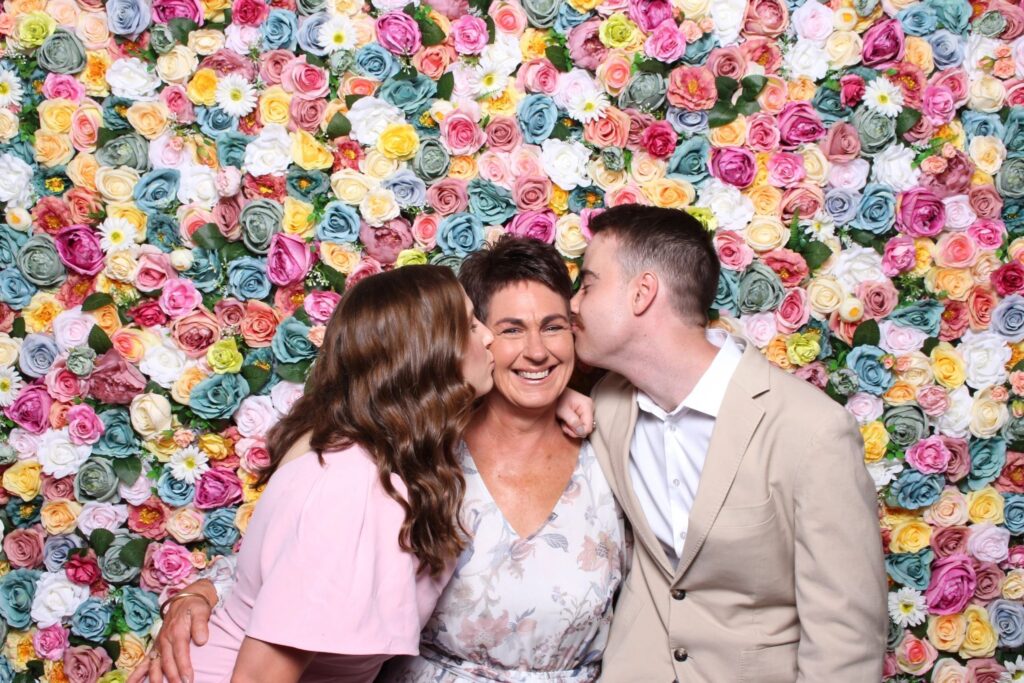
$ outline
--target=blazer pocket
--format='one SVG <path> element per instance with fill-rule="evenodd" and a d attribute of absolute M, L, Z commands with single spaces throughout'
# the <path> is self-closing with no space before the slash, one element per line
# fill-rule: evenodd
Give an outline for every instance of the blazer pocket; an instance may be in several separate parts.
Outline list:
<path fill-rule="evenodd" d="M 767 523 L 775 517 L 773 494 L 769 493 L 768 499 L 761 503 L 749 506 L 725 506 L 721 508 L 714 522 L 714 526 L 731 527 L 752 527 Z"/>
<path fill-rule="evenodd" d="M 797 661 L 798 641 L 781 645 L 742 651 L 740 658 L 740 667 L 738 683 L 793 683 L 797 677 Z"/>

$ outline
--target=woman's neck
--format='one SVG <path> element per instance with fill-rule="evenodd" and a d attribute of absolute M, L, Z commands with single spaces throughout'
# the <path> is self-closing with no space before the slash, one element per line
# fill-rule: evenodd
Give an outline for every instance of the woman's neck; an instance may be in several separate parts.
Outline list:
<path fill-rule="evenodd" d="M 536 410 L 512 405 L 497 392 L 491 392 L 475 413 L 464 437 L 474 457 L 500 452 L 503 457 L 533 457 L 541 450 L 550 450 L 552 443 L 562 447 L 568 443 L 557 422 L 555 404 Z"/>

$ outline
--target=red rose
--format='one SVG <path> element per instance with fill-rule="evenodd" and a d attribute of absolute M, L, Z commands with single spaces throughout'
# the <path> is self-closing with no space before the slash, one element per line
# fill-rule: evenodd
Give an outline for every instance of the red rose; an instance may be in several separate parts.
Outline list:
<path fill-rule="evenodd" d="M 111 349 L 97 359 L 94 370 L 88 380 L 88 394 L 102 402 L 121 405 L 128 405 L 136 395 L 142 393 L 147 383 L 146 379 L 139 370 L 124 360 L 116 350 Z"/>
<path fill-rule="evenodd" d="M 996 291 L 999 295 L 1004 297 L 1010 294 L 1021 292 L 1024 288 L 1024 266 L 1015 260 L 998 267 L 991 275 L 991 282 Z"/>
<path fill-rule="evenodd" d="M 126 313 L 140 326 L 146 328 L 166 325 L 169 319 L 167 315 L 163 312 L 156 300 L 146 300 L 131 309 Z"/>
<path fill-rule="evenodd" d="M 659 121 L 646 128 L 641 137 L 641 145 L 650 155 L 660 158 L 668 158 L 673 154 L 679 136 L 668 121 Z"/>

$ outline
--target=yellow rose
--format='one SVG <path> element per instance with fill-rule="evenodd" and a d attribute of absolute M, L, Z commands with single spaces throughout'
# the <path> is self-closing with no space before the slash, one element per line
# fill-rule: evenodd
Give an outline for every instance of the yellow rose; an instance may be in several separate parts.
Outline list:
<path fill-rule="evenodd" d="M 218 461 L 225 459 L 233 454 L 233 446 L 231 441 L 218 434 L 208 433 L 200 436 L 197 442 L 199 449 L 207 455 L 211 460 Z"/>
<path fill-rule="evenodd" d="M 11 631 L 8 634 L 4 643 L 3 653 L 6 657 L 15 671 L 26 671 L 29 660 L 39 659 L 33 645 L 32 632 L 18 631 Z"/>
<path fill-rule="evenodd" d="M 133 191 L 140 178 L 138 171 L 125 165 L 117 168 L 103 167 L 98 168 L 95 174 L 96 187 L 104 200 L 116 202 L 129 202 L 133 200 Z"/>
<path fill-rule="evenodd" d="M 122 250 L 107 255 L 104 271 L 104 274 L 109 278 L 120 282 L 129 283 L 133 282 L 138 270 L 138 262 L 131 250 Z"/>
<path fill-rule="evenodd" d="M 838 310 L 844 298 L 844 292 L 842 286 L 834 277 L 827 275 L 821 275 L 811 279 L 807 288 L 808 299 L 813 311 L 821 317 L 826 317 L 834 311 Z"/>
<path fill-rule="evenodd" d="M 0 142 L 8 142 L 16 136 L 19 132 L 20 121 L 17 115 L 5 108 L 0 108 Z"/>
<path fill-rule="evenodd" d="M 966 524 L 968 519 L 967 508 L 967 500 L 961 492 L 954 487 L 946 487 L 940 495 L 939 499 L 925 510 L 923 517 L 926 522 L 934 526 L 947 527 Z"/>
<path fill-rule="evenodd" d="M 393 175 L 398 171 L 401 165 L 399 161 L 389 158 L 384 154 L 374 148 L 370 148 L 363 159 L 360 162 L 359 169 L 370 178 L 374 180 L 381 181 Z"/>
<path fill-rule="evenodd" d="M 132 224 L 138 231 L 136 241 L 142 243 L 145 239 L 145 232 L 148 220 L 146 214 L 141 210 L 132 202 L 121 203 L 115 202 L 107 204 L 107 213 L 108 217 L 122 218 Z"/>
<path fill-rule="evenodd" d="M 359 204 L 360 213 L 370 225 L 381 225 L 399 215 L 399 209 L 393 191 L 383 188 L 375 188 L 370 190 Z"/>
<path fill-rule="evenodd" d="M 805 76 L 801 76 L 794 80 L 788 82 L 787 94 L 790 101 L 808 101 L 813 98 L 817 87 L 813 80 Z"/>
<path fill-rule="evenodd" d="M 883 458 L 890 440 L 888 433 L 881 421 L 875 420 L 859 427 L 865 446 L 864 462 L 877 462 Z"/>
<path fill-rule="evenodd" d="M 419 147 L 419 139 L 413 126 L 407 123 L 394 122 L 387 125 L 379 135 L 376 147 L 382 154 L 390 159 L 407 160 L 414 156 Z"/>
<path fill-rule="evenodd" d="M 1010 417 L 1006 403 L 994 400 L 991 395 L 991 386 L 975 394 L 971 409 L 971 416 L 969 426 L 971 433 L 978 438 L 990 438 L 995 436 Z"/>
<path fill-rule="evenodd" d="M 215 342 L 207 351 L 206 360 L 216 374 L 238 373 L 241 369 L 244 358 L 237 348 L 236 340 L 232 337 Z"/>
<path fill-rule="evenodd" d="M 313 206 L 290 196 L 285 198 L 284 205 L 283 229 L 285 233 L 307 238 L 311 236 L 315 227 L 312 220 Z"/>
<path fill-rule="evenodd" d="M 712 129 L 708 139 L 714 147 L 744 146 L 746 140 L 747 130 L 746 117 L 741 114 L 730 123 L 724 126 L 720 126 Z"/>
<path fill-rule="evenodd" d="M 31 298 L 28 306 L 21 311 L 27 331 L 33 333 L 42 333 L 51 331 L 53 321 L 65 308 L 55 295 L 42 291 L 38 291 Z"/>
<path fill-rule="evenodd" d="M 755 215 L 743 232 L 744 239 L 751 248 L 758 252 L 765 252 L 784 246 L 789 238 L 789 230 L 776 216 L 767 216 Z"/>
<path fill-rule="evenodd" d="M 196 71 L 189 82 L 186 89 L 187 96 L 194 104 L 211 107 L 216 104 L 216 91 L 218 83 L 218 78 L 216 73 L 213 69 L 207 68 L 201 68 Z M 269 121 L 264 118 L 264 123 L 274 123 L 277 121 Z"/>
<path fill-rule="evenodd" d="M 130 415 L 132 424 L 135 430 L 145 438 L 152 437 L 160 433 L 171 429 L 171 407 L 169 402 L 163 395 L 152 393 L 144 393 L 134 397 L 130 406 Z"/>
<path fill-rule="evenodd" d="M 819 338 L 819 333 L 815 331 L 804 333 L 794 333 L 788 336 L 786 343 L 787 357 L 792 365 L 799 367 L 807 364 L 816 359 L 821 350 Z"/>
<path fill-rule="evenodd" d="M 913 36 L 907 36 L 905 40 L 905 49 L 904 60 L 920 68 L 926 76 L 934 71 L 935 67 L 932 48 L 929 42 L 921 37 Z"/>
<path fill-rule="evenodd" d="M 763 351 L 766 358 L 779 367 L 784 370 L 790 370 L 793 366 L 789 359 L 785 335 L 780 334 L 776 334 L 769 342 Z"/>
<path fill-rule="evenodd" d="M 515 116 L 519 102 L 525 97 L 525 94 L 516 88 L 514 84 L 510 82 L 503 91 L 485 100 L 481 104 L 481 109 L 483 114 L 489 116 L 496 116 L 500 115 L 509 116 Z"/>
<path fill-rule="evenodd" d="M 106 80 L 106 73 L 112 62 L 112 58 L 106 50 L 99 49 L 86 52 L 86 66 L 77 78 L 85 85 L 86 93 L 92 97 L 105 97 L 110 94 L 109 87 Z"/>
<path fill-rule="evenodd" d="M 658 178 L 642 185 L 641 190 L 653 205 L 664 208 L 681 209 L 691 205 L 695 198 L 695 191 L 692 185 L 686 181 L 675 178 Z"/>
<path fill-rule="evenodd" d="M 966 370 L 965 363 L 959 354 L 949 342 L 941 342 L 932 349 L 930 356 L 932 363 L 932 369 L 937 382 L 948 389 L 956 389 L 964 384 Z"/>
<path fill-rule="evenodd" d="M 1001 494 L 989 485 L 979 490 L 968 492 L 966 496 L 970 521 L 975 524 L 990 522 L 994 524 L 1004 524 L 1004 499 Z"/>
<path fill-rule="evenodd" d="M 932 615 L 928 617 L 927 636 L 929 641 L 936 649 L 947 652 L 955 652 L 959 650 L 965 639 L 967 623 L 962 613 L 936 616 Z"/>
<path fill-rule="evenodd" d="M 971 81 L 968 90 L 968 108 L 985 113 L 993 113 L 998 111 L 1002 108 L 1006 92 L 1002 81 L 990 75 L 982 75 L 981 77 Z"/>
<path fill-rule="evenodd" d="M 19 16 L 15 24 L 15 32 L 14 37 L 23 48 L 39 48 L 55 30 L 57 26 L 56 21 L 45 12 L 35 11 Z"/>
<path fill-rule="evenodd" d="M 159 101 L 152 102 L 135 102 L 128 108 L 127 119 L 134 129 L 148 140 L 153 140 L 161 135 L 168 127 L 170 112 L 164 103 Z"/>
<path fill-rule="evenodd" d="M 575 214 L 566 214 L 558 219 L 556 223 L 555 242 L 556 249 L 566 258 L 577 258 L 583 255 L 587 245 L 586 239 L 582 231 L 580 217 Z"/>
<path fill-rule="evenodd" d="M 399 253 L 395 263 L 395 267 L 401 267 L 409 265 L 422 265 L 428 263 L 428 257 L 426 253 L 417 248 L 402 249 Z"/>
<path fill-rule="evenodd" d="M 753 186 L 743 193 L 751 200 L 755 213 L 759 216 L 766 216 L 775 219 L 778 215 L 783 193 L 778 189 L 770 185 L 763 184 Z"/>
<path fill-rule="evenodd" d="M 686 18 L 692 19 L 696 20 L 705 16 L 709 13 L 711 0 L 674 0 L 673 6 L 678 7 Z"/>
<path fill-rule="evenodd" d="M 290 134 L 292 142 L 291 152 L 294 163 L 306 170 L 320 170 L 332 168 L 333 157 L 329 150 L 312 136 L 309 132 L 300 129 Z"/>
<path fill-rule="evenodd" d="M 863 43 L 860 35 L 850 30 L 837 30 L 830 34 L 825 43 L 825 51 L 831 68 L 840 69 L 854 66 L 860 62 Z"/>
<path fill-rule="evenodd" d="M 19 497 L 24 501 L 29 501 L 39 495 L 41 488 L 41 464 L 37 462 L 28 460 L 23 460 L 17 462 L 5 471 L 2 477 L 2 484 L 8 492 Z"/>
<path fill-rule="evenodd" d="M 51 100 L 43 100 L 38 107 L 38 112 L 40 120 L 40 127 L 52 133 L 58 133 L 62 134 L 69 133 L 71 129 L 71 118 L 78 107 L 75 103 L 65 98 L 58 98 Z"/>
<path fill-rule="evenodd" d="M 519 40 L 519 45 L 524 61 L 544 57 L 547 46 L 546 33 L 528 26 L 524 31 Z"/>
<path fill-rule="evenodd" d="M 359 263 L 360 256 L 353 246 L 346 244 L 341 244 L 329 242 L 320 242 L 320 258 L 327 265 L 337 271 L 345 275 L 350 274 Z"/>
<path fill-rule="evenodd" d="M 898 379 L 918 389 L 925 386 L 933 383 L 934 379 L 931 364 L 927 356 L 919 351 L 916 351 L 901 357 L 901 367 L 904 363 L 906 367 L 896 373 Z"/>
<path fill-rule="evenodd" d="M 207 56 L 215 52 L 223 47 L 225 43 L 225 36 L 221 31 L 209 29 L 198 29 L 191 32 L 188 37 L 188 46 L 190 50 L 199 55 Z"/>
<path fill-rule="evenodd" d="M 902 523 L 893 528 L 890 543 L 890 551 L 894 553 L 915 553 L 929 546 L 931 535 L 931 527 L 925 522 L 917 520 Z"/>
<path fill-rule="evenodd" d="M 40 164 L 49 168 L 66 165 L 71 159 L 75 151 L 71 144 L 69 135 L 39 129 L 35 134 L 35 158 Z"/>
<path fill-rule="evenodd" d="M 634 181 L 641 185 L 666 176 L 667 172 L 667 162 L 651 155 L 645 152 L 638 152 L 633 155 L 630 167 L 630 171 Z"/>
<path fill-rule="evenodd" d="M 129 631 L 115 636 L 120 645 L 120 653 L 116 663 L 117 668 L 124 671 L 130 671 L 140 664 L 144 658 L 146 653 L 145 645 L 141 639 L 132 632 Z"/>
<path fill-rule="evenodd" d="M 615 171 L 610 171 L 599 158 L 593 159 L 588 163 L 588 173 L 596 185 L 607 193 L 620 188 L 626 184 L 629 179 L 625 170 Z"/>
<path fill-rule="evenodd" d="M 334 8 L 337 13 L 340 14 L 350 16 L 354 16 L 361 11 L 363 4 L 360 0 L 330 0 L 329 6 Z"/>
<path fill-rule="evenodd" d="M 450 160 L 450 165 L 448 175 L 453 178 L 466 180 L 470 180 L 478 175 L 478 170 L 475 157 L 471 155 L 455 155 Z"/>
<path fill-rule="evenodd" d="M 259 110 L 261 119 L 265 124 L 270 123 L 285 125 L 290 122 L 290 104 L 292 96 L 279 85 L 275 85 L 266 89 L 259 97 Z M 326 122 L 330 121 L 330 117 L 325 117 Z"/>
<path fill-rule="evenodd" d="M 208 376 L 197 367 L 191 367 L 185 369 L 181 377 L 176 381 L 171 390 L 171 397 L 178 403 L 184 405 L 189 405 L 189 396 L 193 387 Z"/>
<path fill-rule="evenodd" d="M 253 496 L 254 500 L 244 502 L 238 509 L 235 516 L 235 525 L 243 535 L 246 533 L 247 527 L 255 508 L 256 501 L 259 497 L 259 492 L 252 491 L 251 487 L 247 486 L 244 495 Z"/>
<path fill-rule="evenodd" d="M 569 5 L 574 9 L 581 14 L 584 14 L 593 10 L 602 4 L 602 0 L 567 0 Z"/>
<path fill-rule="evenodd" d="M 65 171 L 70 180 L 78 187 L 83 187 L 92 191 L 97 191 L 95 182 L 95 178 L 99 165 L 94 155 L 90 153 L 82 152 L 75 156 L 67 166 Z"/>
<path fill-rule="evenodd" d="M 552 184 L 551 196 L 548 205 L 558 216 L 565 215 L 568 211 L 568 203 L 569 193 L 565 190 L 556 184 Z"/>
<path fill-rule="evenodd" d="M 826 181 L 831 165 L 818 144 L 807 144 L 800 153 L 803 158 L 807 181 L 819 185 L 823 185 Z"/>
<path fill-rule="evenodd" d="M 361 48 L 371 43 L 376 41 L 375 19 L 367 14 L 358 14 L 352 18 L 352 23 L 355 30 L 356 38 L 356 49 Z M 434 11 L 430 11 L 427 15 L 432 18 L 434 22 L 440 26 L 445 19 L 443 16 Z M 445 31 L 446 36 L 451 31 Z"/>
<path fill-rule="evenodd" d="M 175 45 L 170 51 L 157 58 L 156 69 L 158 76 L 166 83 L 184 84 L 192 74 L 198 67 L 198 57 L 189 47 L 182 45 Z"/>
<path fill-rule="evenodd" d="M 966 629 L 964 639 L 958 652 L 961 657 L 968 658 L 976 658 L 991 657 L 994 653 L 998 639 L 998 635 L 989 621 L 987 611 L 981 606 L 972 604 L 965 608 L 964 615 L 966 622 Z"/>
<path fill-rule="evenodd" d="M 1014 569 L 1006 573 L 1002 586 L 1002 597 L 1009 600 L 1013 600 L 1017 601 L 1024 600 L 1024 569 Z"/>
<path fill-rule="evenodd" d="M 944 292 L 946 298 L 958 301 L 964 301 L 974 284 L 973 277 L 970 270 L 959 268 L 937 267 L 929 270 L 925 276 L 925 286 L 932 293 Z"/>
<path fill-rule="evenodd" d="M 370 179 L 361 173 L 351 169 L 342 169 L 331 175 L 331 187 L 336 197 L 346 203 L 353 205 L 359 204 L 369 191 L 369 190 L 377 185 L 376 181 Z"/>
<path fill-rule="evenodd" d="M 901 405 L 915 400 L 916 396 L 916 388 L 909 383 L 901 380 L 896 380 L 883 396 L 883 400 L 889 405 Z"/>
<path fill-rule="evenodd" d="M 616 12 L 601 23 L 598 33 L 599 40 L 608 48 L 613 49 L 633 50 L 638 49 L 644 40 L 644 36 L 636 24 L 632 21 L 622 12 Z"/>
<path fill-rule="evenodd" d="M 52 535 L 70 533 L 75 529 L 78 516 L 83 507 L 75 501 L 61 500 L 45 501 L 40 511 L 42 524 L 47 533 Z"/>
<path fill-rule="evenodd" d="M 998 172 L 1006 157 L 1007 151 L 1003 142 L 1000 138 L 992 136 L 976 136 L 970 140 L 969 153 L 972 160 L 980 170 L 990 175 L 994 175 Z"/>

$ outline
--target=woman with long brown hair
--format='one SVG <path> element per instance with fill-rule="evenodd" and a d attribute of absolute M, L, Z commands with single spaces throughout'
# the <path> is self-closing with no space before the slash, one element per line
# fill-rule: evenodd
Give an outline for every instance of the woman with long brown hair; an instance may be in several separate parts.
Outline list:
<path fill-rule="evenodd" d="M 475 399 L 492 388 L 491 332 L 475 319 L 472 306 L 450 270 L 433 266 L 410 266 L 372 277 L 352 287 L 341 300 L 326 329 L 324 341 L 301 398 L 267 436 L 272 465 L 261 474 L 266 486 L 251 520 L 238 560 L 235 589 L 211 617 L 209 641 L 190 650 L 197 683 L 265 681 L 371 681 L 387 657 L 417 651 L 419 633 L 465 544 L 456 519 L 465 486 L 455 452 Z"/>

